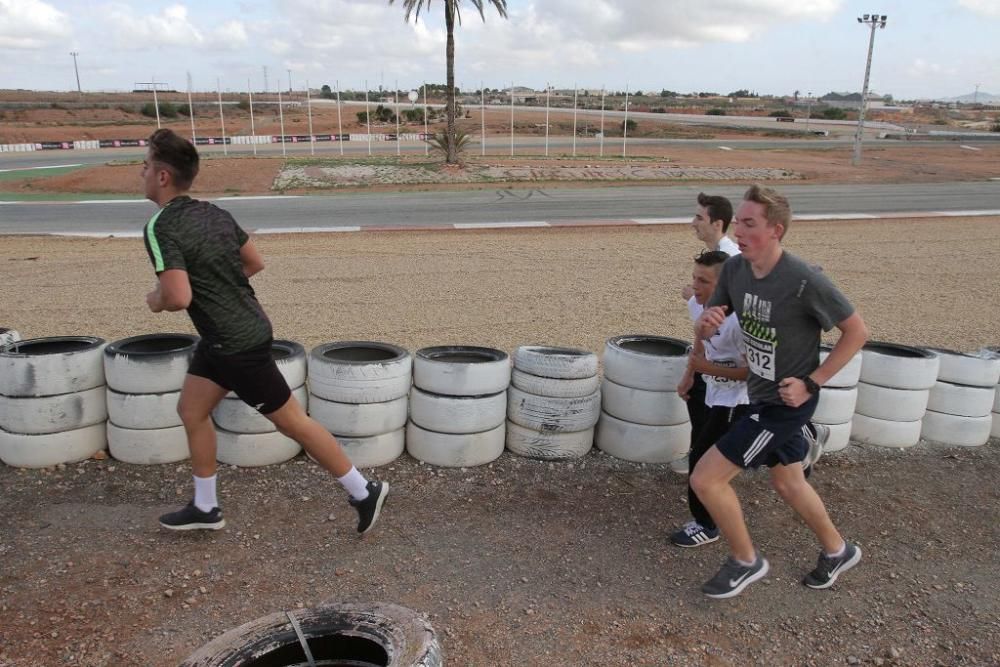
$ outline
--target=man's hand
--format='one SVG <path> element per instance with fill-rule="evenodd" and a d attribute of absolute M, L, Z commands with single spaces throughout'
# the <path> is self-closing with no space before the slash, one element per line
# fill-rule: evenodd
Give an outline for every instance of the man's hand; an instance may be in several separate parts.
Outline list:
<path fill-rule="evenodd" d="M 681 295 L 684 301 L 689 301 L 694 294 L 693 286 L 689 285 L 685 285 L 682 289 Z"/>
<path fill-rule="evenodd" d="M 681 399 L 686 401 L 690 399 L 690 392 L 694 383 L 694 378 L 693 373 L 685 372 L 677 386 L 677 391 L 678 395 Z"/>
<path fill-rule="evenodd" d="M 791 407 L 798 407 L 807 401 L 811 396 L 804 382 L 798 378 L 785 378 L 779 382 L 779 395 L 784 403 Z"/>
<path fill-rule="evenodd" d="M 702 339 L 707 339 L 714 335 L 722 325 L 726 318 L 727 305 L 706 308 L 701 315 L 695 325 L 695 332 L 696 336 Z"/>
<path fill-rule="evenodd" d="M 163 307 L 162 298 L 159 285 L 157 287 L 146 295 L 146 302 L 151 312 L 156 313 L 162 312 L 164 308 Z"/>

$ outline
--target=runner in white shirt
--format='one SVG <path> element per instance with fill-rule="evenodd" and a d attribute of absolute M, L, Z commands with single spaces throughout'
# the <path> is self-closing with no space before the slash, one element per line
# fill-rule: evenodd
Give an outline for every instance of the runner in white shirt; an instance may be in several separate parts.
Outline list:
<path fill-rule="evenodd" d="M 736 315 L 730 315 L 714 336 L 704 341 L 697 340 L 689 358 L 688 369 L 678 388 L 679 395 L 689 401 L 700 400 L 689 395 L 697 372 L 701 374 L 706 384 L 704 404 L 707 408 L 705 420 L 696 430 L 692 429 L 692 443 L 688 458 L 690 473 L 702 456 L 729 428 L 730 424 L 740 417 L 747 408 L 748 400 L 746 380 L 748 373 L 742 334 Z M 694 293 L 687 305 L 692 319 L 696 322 L 716 286 L 722 266 L 729 257 L 724 251 L 705 251 L 695 259 L 692 284 Z M 688 501 L 693 520 L 671 535 L 671 543 L 683 547 L 696 547 L 719 540 L 719 532 L 709 513 L 689 485 L 688 490 Z"/>

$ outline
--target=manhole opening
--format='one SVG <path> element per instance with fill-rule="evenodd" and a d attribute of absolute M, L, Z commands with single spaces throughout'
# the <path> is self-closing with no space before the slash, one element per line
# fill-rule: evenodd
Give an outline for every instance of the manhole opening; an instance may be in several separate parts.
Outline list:
<path fill-rule="evenodd" d="M 323 352 L 323 356 L 328 359 L 336 361 L 357 362 L 371 362 L 391 360 L 396 358 L 397 354 L 393 351 L 369 347 L 346 347 L 331 349 Z"/>
<path fill-rule="evenodd" d="M 120 353 L 125 354 L 149 354 L 183 350 L 193 347 L 192 339 L 179 337 L 158 337 L 149 339 L 135 341 L 122 344 L 117 346 Z"/>
<path fill-rule="evenodd" d="M 375 641 L 362 637 L 339 634 L 332 634 L 308 638 L 309 648 L 317 667 L 386 667 L 389 663 L 389 657 L 384 647 Z M 293 634 L 290 642 L 276 646 L 265 653 L 242 663 L 246 667 L 308 667 L 308 662 L 301 646 Z"/>
<path fill-rule="evenodd" d="M 93 347 L 93 342 L 84 340 L 64 340 L 62 341 L 21 341 L 12 343 L 7 347 L 6 352 L 13 353 L 31 355 L 42 355 L 59 354 L 84 350 Z"/>

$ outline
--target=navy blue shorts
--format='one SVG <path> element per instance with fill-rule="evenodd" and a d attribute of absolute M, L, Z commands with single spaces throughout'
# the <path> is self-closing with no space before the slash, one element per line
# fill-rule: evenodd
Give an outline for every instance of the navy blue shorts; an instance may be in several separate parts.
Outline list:
<path fill-rule="evenodd" d="M 803 432 L 818 404 L 818 396 L 813 396 L 796 409 L 785 405 L 761 404 L 751 404 L 748 410 L 722 437 L 716 444 L 720 452 L 733 464 L 745 469 L 766 465 L 770 467 L 800 462 L 807 457 L 809 447 Z"/>
<path fill-rule="evenodd" d="M 235 354 L 222 354 L 214 352 L 201 342 L 197 346 L 187 373 L 205 378 L 226 389 L 234 392 L 239 398 L 262 414 L 266 415 L 283 407 L 291 395 L 288 385 L 277 366 L 272 354 L 272 344 L 270 340 L 266 343 Z"/>

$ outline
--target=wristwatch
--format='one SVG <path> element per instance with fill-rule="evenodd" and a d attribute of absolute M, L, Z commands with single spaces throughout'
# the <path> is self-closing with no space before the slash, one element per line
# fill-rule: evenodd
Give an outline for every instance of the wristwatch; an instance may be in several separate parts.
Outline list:
<path fill-rule="evenodd" d="M 808 375 L 801 378 L 802 382 L 804 383 L 805 387 L 810 394 L 816 396 L 820 391 L 820 387 L 811 376 Z"/>

